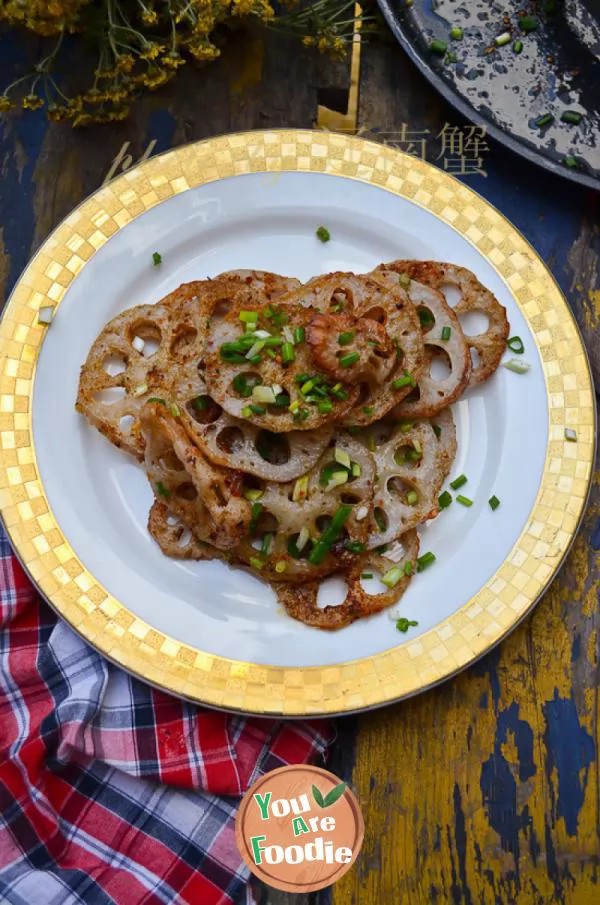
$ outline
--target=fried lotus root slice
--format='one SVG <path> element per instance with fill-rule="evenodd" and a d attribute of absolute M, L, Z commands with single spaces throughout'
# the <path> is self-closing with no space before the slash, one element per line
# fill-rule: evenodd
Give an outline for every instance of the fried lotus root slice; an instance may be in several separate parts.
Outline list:
<path fill-rule="evenodd" d="M 153 396 L 163 397 L 169 352 L 173 337 L 173 326 L 170 309 L 159 303 L 155 305 L 140 305 L 121 313 L 105 326 L 95 341 L 81 370 L 76 409 L 115 445 L 142 461 L 145 444 L 139 428 L 139 414 L 146 400 Z"/>
<path fill-rule="evenodd" d="M 403 426 L 382 422 L 373 429 L 376 449 L 372 453 L 376 466 L 377 480 L 374 496 L 374 519 L 378 530 L 371 534 L 368 544 L 370 550 L 391 542 L 424 521 L 437 515 L 439 490 L 443 482 L 443 466 L 440 457 L 440 445 L 432 426 L 425 421 Z"/>
<path fill-rule="evenodd" d="M 451 470 L 456 455 L 457 447 L 456 428 L 451 409 L 447 408 L 443 412 L 439 413 L 431 423 L 438 441 L 438 460 L 440 471 L 438 493 L 444 482 Z"/>
<path fill-rule="evenodd" d="M 416 531 L 409 531 L 400 540 L 402 547 L 399 557 L 393 561 L 383 556 L 371 553 L 361 557 L 347 569 L 343 575 L 347 584 L 346 595 L 341 605 L 318 607 L 318 596 L 321 583 L 315 580 L 300 586 L 289 583 L 278 584 L 275 588 L 279 600 L 289 616 L 310 626 L 326 630 L 337 630 L 347 626 L 359 619 L 372 615 L 397 603 L 407 588 L 416 570 L 416 561 L 419 549 L 419 541 Z M 395 585 L 387 591 L 370 595 L 364 589 L 361 582 L 361 574 L 365 571 L 386 575 L 393 568 L 397 568 L 400 577 Z"/>
<path fill-rule="evenodd" d="M 358 306 L 367 299 L 367 288 L 362 278 L 352 273 L 342 272 L 336 272 L 326 275 L 318 276 L 303 284 L 299 288 L 280 298 L 281 304 L 315 309 L 322 313 L 338 314 L 343 313 L 353 313 Z"/>
<path fill-rule="evenodd" d="M 267 484 L 260 498 L 254 503 L 255 521 L 249 535 L 236 550 L 236 556 L 255 569 L 259 576 L 270 581 L 303 582 L 337 571 L 345 563 L 351 562 L 357 556 L 346 549 L 346 542 L 353 541 L 366 546 L 369 529 L 369 519 L 375 475 L 373 459 L 364 446 L 343 432 L 337 439 L 336 448 L 359 466 L 360 474 L 336 486 L 324 482 L 331 470 L 344 471 L 343 467 L 336 463 L 334 449 L 328 449 L 316 466 L 304 477 L 286 484 Z M 351 510 L 338 536 L 319 563 L 313 564 L 308 560 L 314 545 L 311 541 L 320 539 L 341 506 L 350 506 Z M 261 548 L 268 551 L 261 555 Z"/>
<path fill-rule="evenodd" d="M 147 474 L 155 493 L 167 503 L 173 514 L 179 516 L 198 539 L 225 550 L 233 548 L 247 533 L 251 515 L 249 503 L 241 497 L 242 475 L 238 472 L 221 468 L 210 463 L 190 441 L 183 427 L 164 405 L 149 402 L 141 412 L 140 421 L 145 443 L 145 462 Z"/>
<path fill-rule="evenodd" d="M 266 300 L 271 301 L 297 289 L 302 285 L 298 279 L 281 275 L 266 271 L 244 269 L 228 271 L 218 275 L 217 280 L 224 280 L 243 284 L 256 292 Z"/>
<path fill-rule="evenodd" d="M 229 414 L 236 418 L 250 421 L 258 427 L 278 434 L 296 430 L 312 430 L 337 421 L 347 412 L 357 398 L 358 388 L 339 381 L 335 396 L 328 391 L 337 383 L 319 373 L 308 342 L 303 341 L 293 345 L 293 360 L 285 365 L 282 360 L 282 345 L 292 345 L 285 339 L 299 329 L 306 329 L 314 313 L 301 308 L 280 308 L 273 321 L 272 306 L 260 308 L 236 308 L 223 319 L 211 325 L 206 356 L 205 380 L 211 391 L 211 397 Z M 270 334 L 255 341 L 244 329 L 244 323 L 239 319 L 242 311 L 255 313 L 257 317 L 255 332 Z M 273 390 L 272 401 L 263 402 L 253 389 Z M 308 392 L 306 376 L 321 383 L 320 388 Z M 253 348 L 259 349 L 251 362 L 248 357 Z M 326 405 L 321 405 L 325 397 L 328 401 Z"/>
<path fill-rule="evenodd" d="M 151 536 L 166 556 L 177 559 L 196 560 L 229 559 L 226 553 L 207 543 L 199 540 L 180 518 L 171 512 L 168 506 L 159 500 L 155 500 L 150 510 L 148 521 L 148 530 Z"/>
<path fill-rule="evenodd" d="M 206 384 L 193 361 L 186 369 L 183 377 L 171 392 L 181 412 L 181 422 L 190 438 L 213 463 L 264 479 L 277 482 L 289 481 L 306 473 L 315 465 L 327 447 L 333 433 L 333 427 L 325 426 L 309 432 L 295 430 L 285 434 L 272 434 L 245 420 L 236 419 L 223 410 L 208 394 Z"/>
<path fill-rule="evenodd" d="M 327 374 L 339 381 L 367 381 L 375 387 L 380 386 L 396 365 L 396 351 L 383 326 L 376 321 L 366 318 L 358 318 L 348 314 L 317 314 L 309 323 L 307 330 L 307 339 L 318 367 Z"/>
<path fill-rule="evenodd" d="M 421 324 L 425 348 L 423 368 L 418 379 L 418 388 L 407 396 L 394 411 L 394 415 L 401 417 L 430 418 L 459 398 L 468 385 L 472 366 L 468 344 L 456 315 L 447 303 L 442 293 L 412 280 L 408 289 L 408 296 L 422 319 Z M 431 372 L 434 358 L 441 358 L 449 368 L 447 376 L 437 377 Z M 388 281 L 403 278 L 403 274 L 385 270 L 381 274 Z M 442 339 L 443 334 L 449 338 Z"/>
<path fill-rule="evenodd" d="M 481 334 L 465 337 L 469 347 L 475 350 L 479 359 L 473 366 L 468 387 L 473 387 L 486 380 L 493 374 L 499 365 L 506 346 L 509 333 L 509 325 L 505 309 L 489 289 L 483 286 L 472 271 L 457 265 L 427 261 L 397 261 L 390 265 L 385 265 L 394 269 L 401 269 L 410 277 L 442 293 L 445 286 L 453 286 L 459 291 L 461 298 L 453 308 L 457 317 L 473 312 L 480 312 L 488 317 L 488 328 Z"/>

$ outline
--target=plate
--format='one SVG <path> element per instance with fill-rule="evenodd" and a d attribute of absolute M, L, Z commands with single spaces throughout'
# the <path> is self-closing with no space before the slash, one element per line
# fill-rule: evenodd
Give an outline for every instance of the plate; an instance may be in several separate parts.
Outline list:
<path fill-rule="evenodd" d="M 106 185 L 74 211 L 47 240 L 16 285 L 0 327 L 2 390 L 0 433 L 0 507 L 13 544 L 27 570 L 51 605 L 102 654 L 149 682 L 189 699 L 225 709 L 295 716 L 356 711 L 415 694 L 463 668 L 505 636 L 531 608 L 555 574 L 575 534 L 587 497 L 594 451 L 594 404 L 586 355 L 569 308 L 546 267 L 522 236 L 487 202 L 448 175 L 408 155 L 361 139 L 312 131 L 286 130 L 228 135 L 180 148 L 149 160 Z M 451 507 L 423 531 L 422 549 L 435 551 L 437 563 L 413 581 L 401 604 L 403 614 L 420 622 L 407 637 L 399 634 L 386 612 L 332 634 L 306 627 L 282 614 L 269 587 L 243 570 L 218 563 L 181 563 L 163 557 L 145 530 L 151 492 L 142 469 L 109 444 L 73 410 L 80 367 L 99 329 L 121 309 L 158 299 L 183 281 L 211 276 L 230 268 L 265 268 L 304 279 L 321 272 L 349 269 L 362 272 L 395 257 L 439 258 L 470 267 L 508 309 L 512 333 L 522 336 L 531 370 L 523 377 L 501 368 L 492 380 L 464 396 L 455 408 L 459 448 L 452 475 L 467 473 L 473 508 Z M 37 310 L 49 303 L 58 306 L 50 329 L 37 325 Z M 314 234 L 320 224 L 330 229 L 331 241 L 323 245 Z M 503 503 L 494 513 L 486 502 L 495 493 Z M 577 432 L 577 443 L 564 439 L 567 426 Z M 151 264 L 154 250 L 163 255 L 160 267 Z"/>
<path fill-rule="evenodd" d="M 434 3 L 378 0 L 382 13 L 400 45 L 438 92 L 466 118 L 486 128 L 487 134 L 520 155 L 554 173 L 595 189 L 600 188 L 600 20 L 597 0 L 572 0 L 517 4 L 510 0 L 497 0 L 493 5 L 486 0 L 438 0 Z M 537 20 L 536 30 L 524 35 L 518 23 L 522 14 L 534 15 Z M 443 40 L 456 58 L 431 53 L 431 40 Z M 566 110 L 582 113 L 580 124 L 565 123 L 560 119 Z M 539 129 L 534 122 L 546 114 L 551 114 L 555 121 Z M 452 26 L 463 29 L 462 41 L 452 40 L 450 33 Z M 499 47 L 495 45 L 495 38 L 510 34 L 509 43 Z M 521 40 L 524 48 L 518 55 L 513 50 L 514 40 Z"/>

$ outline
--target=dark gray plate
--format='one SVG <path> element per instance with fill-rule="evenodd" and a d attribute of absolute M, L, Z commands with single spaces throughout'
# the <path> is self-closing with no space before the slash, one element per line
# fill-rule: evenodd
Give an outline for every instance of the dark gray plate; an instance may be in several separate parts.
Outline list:
<path fill-rule="evenodd" d="M 600 0 L 552 0 L 518 3 L 513 0 L 412 0 L 378 0 L 379 6 L 399 43 L 437 90 L 469 120 L 486 126 L 489 135 L 528 159 L 562 176 L 596 189 L 600 189 Z M 537 29 L 524 34 L 518 24 L 522 13 L 538 17 Z M 584 115 L 578 125 L 562 122 L 564 111 L 575 111 Z M 442 56 L 431 51 L 430 46 L 434 39 L 447 42 L 448 52 Z M 554 121 L 541 129 L 534 123 L 545 114 L 552 114 Z M 497 47 L 494 38 L 506 33 L 512 35 L 509 44 Z M 450 36 L 451 27 L 463 28 L 463 40 L 453 40 Z M 513 48 L 515 39 L 523 42 L 522 52 L 517 54 Z M 576 162 L 577 166 L 568 166 L 564 161 Z"/>

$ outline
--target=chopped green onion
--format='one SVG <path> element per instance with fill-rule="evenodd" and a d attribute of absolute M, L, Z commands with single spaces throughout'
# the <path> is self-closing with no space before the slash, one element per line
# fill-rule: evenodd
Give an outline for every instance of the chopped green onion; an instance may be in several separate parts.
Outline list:
<path fill-rule="evenodd" d="M 464 474 L 462 474 L 449 484 L 453 490 L 457 490 L 465 484 L 467 483 L 468 479 Z"/>
<path fill-rule="evenodd" d="M 494 511 L 500 506 L 500 501 L 494 494 L 489 500 L 489 505 L 493 512 Z"/>
<path fill-rule="evenodd" d="M 269 348 L 283 345 L 282 344 L 283 342 L 282 337 L 270 336 L 264 340 L 266 348 Z"/>
<path fill-rule="evenodd" d="M 396 621 L 396 629 L 402 633 L 406 633 L 410 627 L 418 626 L 418 622 L 409 620 L 405 616 Z"/>
<path fill-rule="evenodd" d="M 392 388 L 396 390 L 403 388 L 407 386 L 416 387 L 416 382 L 413 376 L 406 370 L 404 370 L 404 376 L 393 381 L 392 384 Z"/>
<path fill-rule="evenodd" d="M 515 336 L 508 339 L 507 344 L 508 348 L 512 351 L 517 354 L 524 354 L 525 348 L 522 340 L 519 336 Z"/>
<path fill-rule="evenodd" d="M 156 482 L 156 489 L 159 495 L 163 497 L 167 498 L 171 496 L 171 492 L 166 488 L 162 482 Z"/>
<path fill-rule="evenodd" d="M 244 406 L 241 411 L 242 417 L 247 418 L 249 418 L 252 413 L 250 406 Z"/>
<path fill-rule="evenodd" d="M 250 502 L 254 502 L 259 499 L 263 494 L 263 490 L 255 488 L 247 488 L 243 490 L 243 497 Z"/>
<path fill-rule="evenodd" d="M 538 21 L 537 16 L 527 15 L 519 18 L 519 27 L 524 33 L 528 33 L 537 29 Z"/>
<path fill-rule="evenodd" d="M 331 388 L 330 393 L 337 399 L 341 400 L 345 400 L 348 395 L 347 391 L 341 388 L 341 384 L 337 384 L 337 385 Z"/>
<path fill-rule="evenodd" d="M 314 565 L 320 565 L 327 554 L 330 548 L 339 536 L 346 522 L 352 511 L 352 506 L 348 505 L 343 505 L 338 508 L 329 527 L 324 531 L 316 545 L 309 555 L 309 561 Z"/>
<path fill-rule="evenodd" d="M 326 491 L 331 491 L 337 487 L 348 482 L 349 476 L 347 469 L 339 469 L 332 472 L 329 480 L 326 487 Z"/>
<path fill-rule="evenodd" d="M 339 359 L 339 363 L 341 367 L 346 368 L 350 367 L 355 364 L 360 360 L 360 353 L 356 351 L 343 356 Z"/>
<path fill-rule="evenodd" d="M 346 452 L 342 450 L 335 446 L 334 453 L 334 460 L 348 469 L 351 469 L 351 461 L 349 456 Z"/>
<path fill-rule="evenodd" d="M 364 543 L 357 541 L 348 541 L 345 543 L 345 547 L 349 552 L 357 554 L 364 552 L 365 548 Z"/>
<path fill-rule="evenodd" d="M 318 402 L 318 411 L 322 414 L 326 414 L 330 413 L 333 409 L 333 402 L 328 399 L 323 399 Z"/>
<path fill-rule="evenodd" d="M 269 534 L 265 534 L 262 540 L 261 549 L 261 555 L 267 556 L 269 552 L 273 538 L 273 535 Z"/>
<path fill-rule="evenodd" d="M 251 508 L 251 517 L 249 525 L 249 533 L 251 533 L 256 527 L 261 513 L 263 508 L 262 504 L 258 502 L 254 502 Z"/>
<path fill-rule="evenodd" d="M 573 169 L 575 168 L 579 168 L 579 163 L 576 158 L 571 155 L 565 155 L 564 162 L 566 166 Z"/>
<path fill-rule="evenodd" d="M 520 361 L 516 359 L 511 359 L 508 361 L 503 363 L 503 367 L 514 372 L 518 374 L 523 374 L 527 373 L 530 369 L 530 364 Z"/>
<path fill-rule="evenodd" d="M 162 261 L 162 257 L 160 253 L 154 251 L 152 255 L 153 265 L 156 266 L 160 265 Z"/>
<path fill-rule="evenodd" d="M 38 314 L 37 322 L 41 325 L 48 325 L 52 322 L 54 314 L 55 306 L 44 306 L 39 309 Z"/>
<path fill-rule="evenodd" d="M 253 387 L 252 394 L 253 401 L 260 404 L 274 404 L 276 400 L 276 397 L 272 387 L 266 386 L 258 385 Z"/>
<path fill-rule="evenodd" d="M 149 403 L 157 403 L 166 406 L 167 404 L 165 399 L 158 397 L 151 397 L 146 401 Z M 193 407 L 198 408 L 197 404 L 199 400 L 209 400 L 209 397 L 198 397 L 191 402 Z M 206 401 L 206 406 L 201 407 L 208 407 L 210 401 Z"/>
<path fill-rule="evenodd" d="M 505 32 L 495 38 L 494 41 L 495 45 L 499 47 L 505 46 L 507 44 L 511 41 L 511 36 L 509 32 Z"/>
<path fill-rule="evenodd" d="M 451 336 L 451 328 L 447 326 L 444 326 L 441 332 L 441 338 L 444 342 L 445 341 L 449 340 Z"/>
<path fill-rule="evenodd" d="M 321 226 L 316 230 L 316 235 L 319 240 L 324 243 L 328 242 L 330 239 L 330 233 L 325 227 Z"/>
<path fill-rule="evenodd" d="M 417 572 L 421 572 L 428 567 L 433 564 L 436 560 L 435 556 L 432 552 L 428 552 L 417 558 Z"/>
<path fill-rule="evenodd" d="M 296 547 L 299 553 L 302 551 L 310 539 L 310 535 L 308 529 L 304 525 L 300 532 L 296 541 Z"/>
<path fill-rule="evenodd" d="M 293 413 L 293 420 L 298 421 L 306 420 L 309 416 L 309 410 L 302 408 Z"/>
<path fill-rule="evenodd" d="M 252 403 L 248 407 L 251 413 L 257 415 L 262 415 L 266 413 L 266 407 Z"/>
<path fill-rule="evenodd" d="M 294 331 L 293 336 L 295 344 L 300 344 L 305 341 L 305 327 L 297 327 Z"/>
<path fill-rule="evenodd" d="M 403 433 L 408 433 L 412 430 L 414 426 L 413 423 L 409 422 L 405 422 L 401 424 L 400 425 L 400 431 Z"/>
<path fill-rule="evenodd" d="M 364 414 L 368 416 L 372 415 L 373 411 L 373 406 L 364 406 L 362 410 Z"/>
<path fill-rule="evenodd" d="M 534 122 L 534 126 L 537 128 L 542 128 L 551 124 L 554 122 L 554 116 L 550 113 L 546 113 L 537 118 Z"/>
<path fill-rule="evenodd" d="M 431 52 L 440 55 L 445 55 L 448 46 L 446 41 L 435 39 L 430 42 L 429 48 Z"/>
<path fill-rule="evenodd" d="M 409 577 L 412 573 L 412 563 L 410 560 L 405 563 L 404 568 L 404 573 L 406 577 Z"/>
<path fill-rule="evenodd" d="M 250 557 L 249 562 L 252 567 L 258 570 L 263 570 L 265 563 L 261 560 L 256 557 Z"/>
<path fill-rule="evenodd" d="M 281 560 L 276 563 L 275 567 L 275 571 L 280 574 L 286 571 L 287 567 L 287 565 L 285 561 Z"/>
<path fill-rule="evenodd" d="M 293 491 L 292 498 L 294 502 L 305 500 L 307 496 L 309 479 L 307 475 L 304 475 L 296 480 Z"/>
<path fill-rule="evenodd" d="M 407 497 L 407 503 L 410 505 L 415 505 L 418 501 L 418 495 L 416 491 L 413 490 L 408 492 Z"/>
<path fill-rule="evenodd" d="M 354 340 L 355 336 L 355 331 L 350 331 L 339 334 L 338 339 L 338 345 L 348 345 Z"/>
<path fill-rule="evenodd" d="M 450 31 L 450 37 L 454 40 L 458 41 L 463 39 L 463 29 L 455 25 Z"/>
<path fill-rule="evenodd" d="M 352 462 L 351 469 L 351 473 L 352 477 L 360 477 L 361 475 L 361 468 L 360 464 L 356 462 Z"/>
<path fill-rule="evenodd" d="M 246 354 L 246 358 L 249 360 L 253 360 L 262 350 L 265 346 L 267 340 L 256 340 Z"/>
<path fill-rule="evenodd" d="M 290 396 L 286 393 L 280 393 L 276 395 L 275 405 L 280 408 L 288 408 L 290 403 Z"/>
<path fill-rule="evenodd" d="M 246 398 L 252 396 L 253 386 L 249 384 L 245 375 L 241 374 L 237 374 L 232 381 L 233 388 L 237 393 Z"/>
<path fill-rule="evenodd" d="M 314 385 L 314 381 L 309 379 L 300 387 L 300 391 L 302 395 L 306 395 L 313 389 Z"/>
<path fill-rule="evenodd" d="M 432 428 L 435 434 L 438 439 L 441 437 L 441 431 L 442 433 L 441 427 L 437 424 L 432 424 Z"/>
<path fill-rule="evenodd" d="M 374 452 L 376 451 L 376 446 L 375 437 L 373 433 L 370 433 L 368 440 L 368 447 L 369 451 Z"/>
<path fill-rule="evenodd" d="M 435 322 L 435 319 L 431 312 L 426 308 L 420 307 L 417 312 L 419 317 L 420 323 L 423 328 L 427 327 Z"/>
<path fill-rule="evenodd" d="M 384 544 L 375 548 L 375 551 L 383 555 L 384 554 L 389 550 L 390 546 L 390 544 Z"/>
<path fill-rule="evenodd" d="M 580 112 L 569 110 L 563 112 L 561 116 L 561 120 L 567 123 L 576 125 L 580 123 L 583 116 Z"/>
<path fill-rule="evenodd" d="M 382 583 L 391 589 L 404 577 L 404 568 L 399 566 L 394 566 L 383 575 L 381 579 Z"/>
<path fill-rule="evenodd" d="M 523 42 L 520 40 L 516 40 L 513 44 L 512 48 L 515 54 L 519 54 L 522 52 L 523 48 Z"/>
<path fill-rule="evenodd" d="M 452 496 L 448 491 L 444 491 L 438 498 L 438 502 L 440 509 L 444 509 L 448 507 L 452 502 Z"/>
<path fill-rule="evenodd" d="M 169 406 L 169 410 L 172 416 L 178 419 L 181 415 L 181 411 L 179 407 L 176 403 L 171 403 Z"/>
<path fill-rule="evenodd" d="M 372 579 L 373 579 L 374 576 L 373 573 L 366 573 L 366 572 L 361 574 L 361 579 L 365 580 Z"/>
<path fill-rule="evenodd" d="M 411 286 L 412 281 L 410 277 L 405 273 L 399 273 L 398 276 L 398 283 L 403 289 L 408 290 Z"/>
<path fill-rule="evenodd" d="M 565 428 L 564 435 L 566 440 L 570 442 L 577 442 L 577 435 L 576 431 L 570 428 Z"/>
<path fill-rule="evenodd" d="M 294 348 L 292 344 L 288 342 L 282 344 L 281 350 L 282 362 L 285 365 L 292 363 L 295 359 L 295 353 Z"/>
<path fill-rule="evenodd" d="M 229 362 L 246 364 L 245 351 L 238 343 L 223 343 L 220 348 L 220 356 L 222 360 Z"/>
<path fill-rule="evenodd" d="M 265 348 L 265 353 L 268 357 L 272 359 L 276 359 L 277 357 L 277 353 L 271 348 Z"/>
<path fill-rule="evenodd" d="M 243 310 L 239 312 L 239 320 L 244 323 L 254 323 L 258 321 L 259 314 L 258 311 Z"/>
<path fill-rule="evenodd" d="M 460 494 L 456 496 L 456 501 L 465 506 L 466 507 L 470 507 L 473 505 L 473 501 L 470 499 Z"/>

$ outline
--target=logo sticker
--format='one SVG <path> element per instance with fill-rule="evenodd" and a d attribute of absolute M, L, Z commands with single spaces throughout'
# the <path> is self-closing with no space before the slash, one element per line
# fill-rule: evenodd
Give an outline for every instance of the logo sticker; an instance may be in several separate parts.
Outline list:
<path fill-rule="evenodd" d="M 352 790 L 333 774 L 321 768 L 304 765 L 292 765 L 269 772 L 255 783 L 243 797 L 236 821 L 236 839 L 241 855 L 253 874 L 272 887 L 291 892 L 312 892 L 330 885 L 342 877 L 354 864 L 363 843 L 364 824 L 359 804 Z"/>

